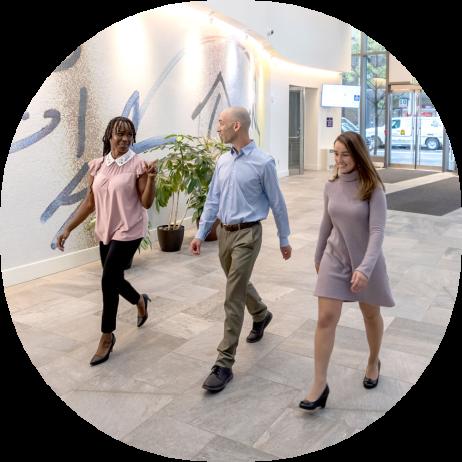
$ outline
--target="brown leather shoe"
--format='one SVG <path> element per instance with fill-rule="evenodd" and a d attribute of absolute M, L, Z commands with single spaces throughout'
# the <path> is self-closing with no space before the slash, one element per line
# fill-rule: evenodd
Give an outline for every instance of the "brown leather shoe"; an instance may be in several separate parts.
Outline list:
<path fill-rule="evenodd" d="M 263 321 L 257 322 L 253 322 L 253 327 L 248 336 L 246 340 L 246 341 L 250 343 L 254 343 L 260 340 L 263 336 L 265 328 L 266 328 L 271 321 L 273 316 L 271 312 L 269 311 L 268 311 Z"/>
<path fill-rule="evenodd" d="M 112 332 L 112 338 L 110 346 L 107 352 L 104 356 L 97 355 L 95 354 L 92 358 L 90 362 L 91 367 L 92 366 L 100 364 L 104 362 L 108 359 L 111 352 L 115 343 L 116 339 L 115 335 Z"/>

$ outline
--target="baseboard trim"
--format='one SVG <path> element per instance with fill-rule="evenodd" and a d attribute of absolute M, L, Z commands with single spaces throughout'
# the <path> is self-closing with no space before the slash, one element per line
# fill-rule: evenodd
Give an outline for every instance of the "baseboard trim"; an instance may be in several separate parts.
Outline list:
<path fill-rule="evenodd" d="M 6 269 L 2 269 L 3 286 L 8 287 L 36 279 L 67 270 L 99 260 L 99 245 L 74 252 L 67 253 L 51 258 L 34 262 L 19 266 Z M 156 227 L 149 231 L 152 243 L 157 242 L 157 236 Z M 191 217 L 186 217 L 182 224 L 187 228 L 192 225 Z"/>
<path fill-rule="evenodd" d="M 99 247 L 95 246 L 90 248 L 62 255 L 48 259 L 39 261 L 24 265 L 19 266 L 4 270 L 2 268 L 2 277 L 4 287 L 8 287 L 59 272 L 64 271 L 95 261 L 99 259 Z"/>

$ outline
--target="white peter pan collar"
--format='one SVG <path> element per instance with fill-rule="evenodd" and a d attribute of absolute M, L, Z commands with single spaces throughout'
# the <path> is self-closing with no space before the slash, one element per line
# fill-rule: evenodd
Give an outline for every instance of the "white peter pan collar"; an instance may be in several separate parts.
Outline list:
<path fill-rule="evenodd" d="M 111 166 L 114 162 L 119 166 L 121 166 L 125 164 L 132 158 L 136 155 L 136 153 L 130 149 L 125 154 L 115 159 L 112 156 L 110 151 L 105 157 L 105 161 L 107 166 Z"/>

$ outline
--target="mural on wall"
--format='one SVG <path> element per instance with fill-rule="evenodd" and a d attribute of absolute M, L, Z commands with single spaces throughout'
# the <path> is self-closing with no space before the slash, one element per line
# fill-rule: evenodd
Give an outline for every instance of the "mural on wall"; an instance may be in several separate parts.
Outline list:
<path fill-rule="evenodd" d="M 4 175 L 5 205 L 2 209 L 2 219 L 8 223 L 11 235 L 2 237 L 1 248 L 6 247 L 4 269 L 56 256 L 56 237 L 75 212 L 87 192 L 86 179 L 89 160 L 102 154 L 102 137 L 108 120 L 117 115 L 131 117 L 137 130 L 137 142 L 132 148 L 137 154 L 164 143 L 166 134 L 173 133 L 214 136 L 219 113 L 231 104 L 248 107 L 252 116 L 253 138 L 260 143 L 263 130 L 256 118 L 263 110 L 258 108 L 266 69 L 255 50 L 244 40 L 206 21 L 179 21 L 176 11 L 162 7 L 126 19 L 101 32 L 78 48 L 60 64 L 42 86 L 23 115 L 9 153 Z M 81 226 L 72 233 L 75 237 L 67 251 L 81 250 L 96 244 L 92 232 Z M 27 184 L 35 192 L 24 205 L 16 192 L 21 187 L 19 183 Z M 32 164 L 34 168 L 34 175 L 16 175 Z M 151 222 L 156 225 L 159 217 L 150 216 Z M 23 230 L 28 230 L 25 242 Z"/>

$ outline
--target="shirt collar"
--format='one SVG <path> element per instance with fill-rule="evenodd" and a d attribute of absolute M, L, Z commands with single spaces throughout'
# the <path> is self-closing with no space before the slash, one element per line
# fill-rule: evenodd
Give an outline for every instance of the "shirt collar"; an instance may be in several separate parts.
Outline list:
<path fill-rule="evenodd" d="M 105 157 L 106 165 L 108 166 L 113 165 L 111 164 L 115 162 L 118 166 L 121 166 L 127 163 L 135 154 L 135 152 L 130 149 L 125 154 L 115 159 L 112 156 L 110 151 Z"/>
<path fill-rule="evenodd" d="M 252 152 L 255 149 L 256 145 L 253 139 L 252 141 L 251 139 L 250 143 L 243 147 L 239 152 L 232 146 L 231 150 L 231 154 L 235 154 L 237 155 L 242 153 L 244 154 L 248 154 Z"/>

